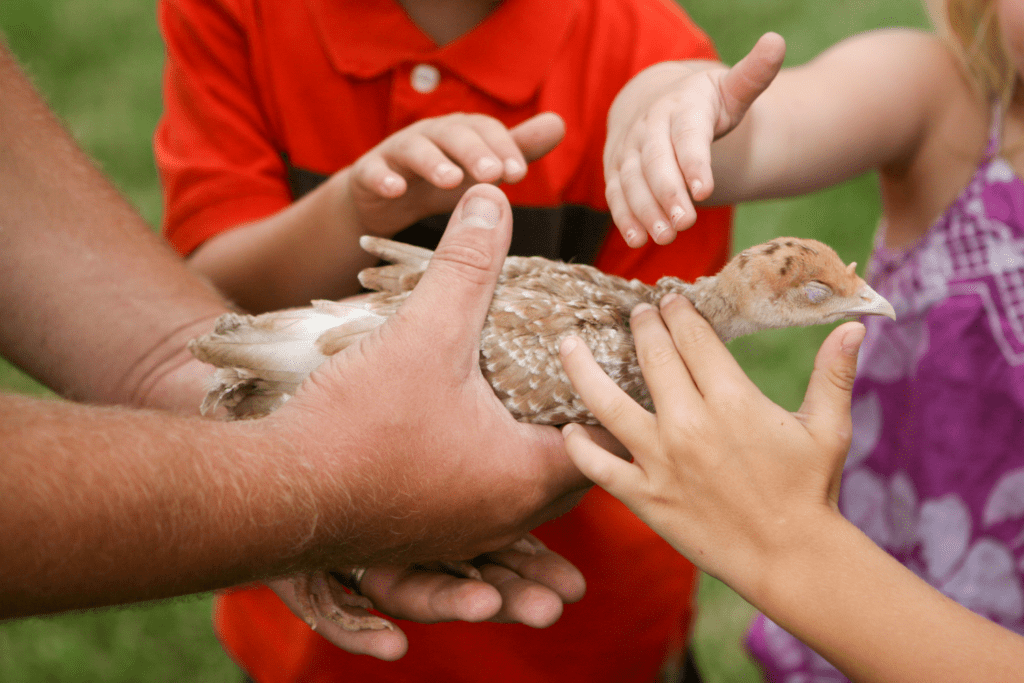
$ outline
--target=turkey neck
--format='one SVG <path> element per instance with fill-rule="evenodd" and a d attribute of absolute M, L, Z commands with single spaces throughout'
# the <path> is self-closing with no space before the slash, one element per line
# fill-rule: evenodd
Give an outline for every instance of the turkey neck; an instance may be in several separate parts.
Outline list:
<path fill-rule="evenodd" d="M 720 292 L 718 276 L 699 277 L 695 282 L 689 283 L 674 277 L 662 277 L 652 289 L 651 297 L 655 306 L 666 294 L 673 293 L 686 297 L 709 323 L 724 342 L 751 332 L 743 327 L 735 305 Z"/>

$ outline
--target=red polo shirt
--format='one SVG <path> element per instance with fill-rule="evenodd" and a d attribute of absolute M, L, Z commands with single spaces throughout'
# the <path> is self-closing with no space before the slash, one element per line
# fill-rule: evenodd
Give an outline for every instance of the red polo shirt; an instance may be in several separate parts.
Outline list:
<path fill-rule="evenodd" d="M 161 0 L 158 14 L 168 48 L 164 114 L 155 137 L 156 155 L 166 194 L 165 233 L 178 250 L 186 254 L 212 235 L 281 210 L 320 178 L 347 166 L 392 133 L 420 119 L 463 110 L 488 114 L 512 126 L 542 111 L 556 111 L 567 122 L 567 137 L 552 153 L 532 164 L 524 181 L 505 188 L 516 213 L 513 247 L 528 252 L 591 261 L 605 270 L 650 281 L 668 273 L 690 279 L 716 271 L 728 258 L 730 210 L 700 210 L 697 225 L 668 246 L 629 250 L 613 228 L 609 232 L 601 161 L 609 104 L 628 79 L 648 65 L 671 59 L 715 57 L 710 41 L 669 0 L 505 0 L 478 28 L 440 49 L 413 24 L 395 0 Z M 652 681 L 667 654 L 685 640 L 692 616 L 693 567 L 610 496 L 596 489 L 572 512 L 537 529 L 537 535 L 579 567 L 588 581 L 587 596 L 547 630 L 504 624 L 400 624 L 409 636 L 410 654 L 395 664 L 349 655 L 327 643 L 294 616 L 266 589 L 238 590 L 219 597 L 215 618 L 218 634 L 229 653 L 258 681 L 386 680 L 391 681 Z M 419 226 L 428 234 L 443 227 L 443 219 Z"/>

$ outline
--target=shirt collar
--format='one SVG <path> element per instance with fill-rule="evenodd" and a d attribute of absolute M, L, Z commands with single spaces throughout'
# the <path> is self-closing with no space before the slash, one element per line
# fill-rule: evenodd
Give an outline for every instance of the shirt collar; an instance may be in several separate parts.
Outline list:
<path fill-rule="evenodd" d="M 473 86 L 508 105 L 522 104 L 534 95 L 569 33 L 580 0 L 505 0 L 478 26 L 463 37 L 440 48 L 414 24 L 396 0 L 306 0 L 323 46 L 334 68 L 343 74 L 366 79 L 375 77 L 406 63 L 430 63 L 455 73 Z"/>

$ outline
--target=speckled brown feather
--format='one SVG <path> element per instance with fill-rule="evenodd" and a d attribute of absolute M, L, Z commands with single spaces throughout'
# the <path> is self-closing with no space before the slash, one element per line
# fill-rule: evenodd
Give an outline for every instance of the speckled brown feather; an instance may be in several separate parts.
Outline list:
<path fill-rule="evenodd" d="M 780 238 L 741 252 L 717 276 L 700 278 L 692 284 L 667 276 L 653 286 L 606 274 L 588 265 L 561 263 L 538 257 L 507 257 L 481 335 L 481 370 L 499 398 L 517 420 L 543 424 L 595 421 L 572 387 L 561 365 L 558 349 L 565 336 L 576 335 L 584 340 L 605 372 L 634 399 L 650 409 L 650 399 L 638 365 L 629 324 L 630 311 L 641 302 L 654 304 L 671 291 L 689 298 L 724 341 L 762 329 L 826 323 L 860 314 L 891 314 L 891 307 L 827 246 L 811 239 Z M 266 344 L 267 330 L 287 328 L 294 337 L 313 345 L 295 353 L 322 359 L 341 350 L 397 311 L 427 268 L 432 251 L 375 237 L 362 237 L 362 248 L 392 264 L 362 271 L 359 281 L 373 291 L 359 306 L 319 301 L 311 312 L 311 332 L 292 324 L 309 308 L 242 319 L 254 329 L 250 346 L 237 316 L 232 318 L 229 333 L 208 335 L 192 345 L 197 356 L 223 368 L 219 383 L 208 402 L 244 406 L 274 405 L 264 397 L 274 389 L 265 380 L 274 376 L 279 358 L 260 367 L 260 344 Z M 249 386 L 259 387 L 260 401 L 245 401 Z M 292 381 L 280 388 L 285 400 L 297 384 Z M 266 319 L 286 315 L 289 326 Z M 338 316 L 324 323 L 322 316 Z"/>
<path fill-rule="evenodd" d="M 504 405 L 518 420 L 546 424 L 595 421 L 571 386 L 559 359 L 560 342 L 569 335 L 581 336 L 607 374 L 636 401 L 650 409 L 650 399 L 639 368 L 629 325 L 630 311 L 641 302 L 654 304 L 671 291 L 688 297 L 724 340 L 766 328 L 825 323 L 855 314 L 892 314 L 892 307 L 868 287 L 829 247 L 811 240 L 781 238 L 740 253 L 717 276 L 701 278 L 691 285 L 675 278 L 663 278 L 654 286 L 605 274 L 592 267 L 556 262 L 536 257 L 510 257 L 505 261 L 481 336 L 480 369 Z M 233 418 L 258 417 L 277 409 L 318 365 L 376 327 L 397 311 L 427 268 L 432 251 L 383 239 L 363 237 L 363 248 L 393 264 L 365 270 L 359 275 L 363 285 L 376 291 L 359 304 L 315 301 L 313 306 L 255 316 L 223 315 L 214 332 L 190 343 L 195 357 L 218 366 L 204 411 L 222 404 Z M 324 618 L 350 630 L 393 628 L 389 621 L 358 611 L 370 602 L 345 592 L 329 572 L 308 572 L 292 577 L 301 613 L 313 628 Z M 473 576 L 473 566 L 456 562 L 454 571 Z"/>

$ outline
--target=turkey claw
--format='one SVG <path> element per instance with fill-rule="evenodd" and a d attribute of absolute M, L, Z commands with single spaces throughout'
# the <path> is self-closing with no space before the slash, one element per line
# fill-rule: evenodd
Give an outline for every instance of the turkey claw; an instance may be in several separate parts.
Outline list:
<path fill-rule="evenodd" d="M 387 620 L 364 612 L 373 608 L 372 602 L 364 596 L 348 592 L 342 586 L 328 571 L 314 571 L 295 575 L 291 578 L 302 619 L 315 631 L 321 619 L 325 619 L 340 626 L 347 631 L 380 630 L 386 629 L 395 630 L 395 626 Z"/>

